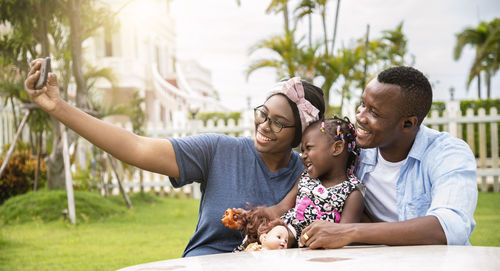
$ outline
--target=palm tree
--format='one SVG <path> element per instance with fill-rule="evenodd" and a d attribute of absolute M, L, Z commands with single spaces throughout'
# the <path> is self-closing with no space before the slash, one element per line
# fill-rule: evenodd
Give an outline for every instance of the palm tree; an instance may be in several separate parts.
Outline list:
<path fill-rule="evenodd" d="M 332 37 L 332 45 L 331 49 L 332 53 L 334 53 L 336 37 L 337 33 L 338 20 L 340 8 L 340 0 L 337 0 L 336 14 L 334 18 L 333 36 Z"/>
<path fill-rule="evenodd" d="M 295 58 L 297 67 L 296 68 L 296 74 L 307 81 L 312 82 L 317 76 L 322 75 L 319 73 L 318 66 L 322 64 L 323 59 L 319 53 L 320 44 L 316 43 L 309 46 L 303 46 L 296 49 L 296 54 Z"/>
<path fill-rule="evenodd" d="M 285 36 L 285 40 L 293 45 L 295 44 L 294 36 L 296 27 L 291 28 L 290 25 L 289 15 L 288 8 L 288 0 L 271 0 L 271 2 L 266 9 L 266 13 L 274 13 L 276 14 L 282 12 L 283 16 L 284 24 Z M 283 59 L 288 67 L 290 77 L 294 76 L 294 72 L 293 57 L 295 54 L 294 50 L 294 46 L 289 47 L 290 50 L 288 54 L 284 55 L 285 57 Z"/>
<path fill-rule="evenodd" d="M 265 13 L 273 13 L 278 14 L 276 13 L 282 12 L 283 13 L 284 23 L 285 33 L 289 33 L 291 31 L 289 22 L 288 5 L 288 0 L 271 0 L 271 2 L 267 8 Z"/>
<path fill-rule="evenodd" d="M 361 45 L 353 48 L 341 48 L 339 51 L 339 55 L 338 57 L 340 60 L 339 70 L 340 74 L 344 80 L 340 93 L 340 110 L 342 110 L 345 100 L 351 101 L 352 95 L 352 88 L 359 88 L 363 89 L 365 86 L 360 86 L 359 82 L 361 82 L 364 76 L 364 49 Z"/>
<path fill-rule="evenodd" d="M 312 15 L 316 6 L 316 2 L 312 0 L 302 0 L 299 4 L 297 8 L 296 7 L 295 12 L 299 13 L 296 16 L 296 20 L 299 20 L 306 16 L 308 17 L 308 41 L 309 47 L 312 47 Z"/>
<path fill-rule="evenodd" d="M 256 70 L 265 67 L 271 67 L 276 69 L 278 77 L 282 78 L 285 77 L 295 77 L 296 63 L 295 53 L 297 44 L 293 42 L 293 36 L 296 30 L 293 30 L 287 34 L 272 36 L 271 38 L 262 40 L 249 49 L 251 54 L 260 49 L 266 49 L 272 51 L 276 57 L 269 59 L 260 59 L 251 63 L 247 71 L 247 77 Z"/>
<path fill-rule="evenodd" d="M 391 65 L 396 65 L 400 66 L 405 64 L 405 56 L 407 52 L 407 40 L 405 35 L 402 31 L 403 26 L 404 22 L 402 21 L 397 25 L 395 29 L 391 30 L 386 30 L 382 31 L 382 37 L 378 40 L 382 45 L 380 52 L 382 57 Z"/>
<path fill-rule="evenodd" d="M 473 79 L 477 77 L 478 87 L 478 98 L 480 98 L 481 90 L 481 73 L 484 72 L 487 86 L 487 98 L 491 96 L 490 82 L 491 78 L 499 69 L 500 57 L 500 18 L 496 18 L 489 22 L 482 22 L 476 27 L 470 27 L 466 28 L 461 32 L 456 35 L 457 39 L 454 51 L 454 59 L 456 60 L 460 59 L 463 50 L 465 46 L 469 45 L 475 48 L 475 55 L 474 60 L 470 68 L 469 75 L 466 84 L 468 89 Z"/>

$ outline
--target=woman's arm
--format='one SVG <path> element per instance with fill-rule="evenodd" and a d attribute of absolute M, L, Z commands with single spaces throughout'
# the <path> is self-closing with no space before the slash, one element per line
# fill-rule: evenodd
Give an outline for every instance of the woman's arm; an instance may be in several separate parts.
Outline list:
<path fill-rule="evenodd" d="M 59 88 L 56 75 L 52 73 L 49 74 L 47 85 L 38 91 L 33 88 L 40 75 L 41 58 L 31 62 L 31 68 L 25 83 L 25 88 L 28 93 L 34 102 L 38 104 L 41 108 L 83 137 L 95 145 L 119 159 L 125 162 L 149 171 L 159 173 L 173 177 L 179 177 L 179 171 L 173 147 L 170 140 L 149 138 L 136 135 L 126 130 L 93 117 L 62 100 L 59 95 Z"/>

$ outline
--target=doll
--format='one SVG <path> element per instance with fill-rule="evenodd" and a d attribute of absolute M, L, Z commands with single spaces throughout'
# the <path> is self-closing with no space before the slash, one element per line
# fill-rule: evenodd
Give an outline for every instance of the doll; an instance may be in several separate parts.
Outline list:
<path fill-rule="evenodd" d="M 288 244 L 288 240 L 292 235 L 285 222 L 279 218 L 271 220 L 264 207 L 257 207 L 247 211 L 242 209 L 227 209 L 221 221 L 223 224 L 231 229 L 240 230 L 244 232 L 246 236 L 242 244 L 234 251 L 256 251 L 263 250 L 286 249 Z"/>

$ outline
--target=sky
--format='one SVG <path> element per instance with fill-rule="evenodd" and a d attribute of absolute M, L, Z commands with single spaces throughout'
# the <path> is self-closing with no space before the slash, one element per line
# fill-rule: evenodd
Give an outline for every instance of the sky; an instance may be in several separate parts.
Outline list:
<path fill-rule="evenodd" d="M 477 85 L 474 80 L 467 92 L 465 83 L 475 51 L 470 47 L 465 47 L 460 61 L 453 60 L 453 50 L 456 40 L 455 34 L 467 27 L 475 27 L 482 21 L 489 21 L 496 17 L 500 17 L 500 1 L 496 0 L 351 0 L 342 0 L 340 6 L 336 47 L 343 45 L 347 46 L 355 40 L 365 36 L 366 26 L 370 24 L 370 38 L 380 37 L 383 30 L 394 29 L 400 22 L 404 21 L 403 31 L 408 39 L 408 52 L 416 57 L 414 67 L 423 72 L 433 85 L 434 99 L 442 101 L 450 99 L 449 89 L 454 87 L 456 99 L 477 99 Z M 179 59 L 194 59 L 211 71 L 213 85 L 219 93 L 222 103 L 232 110 L 240 110 L 249 106 L 254 107 L 264 102 L 266 92 L 278 79 L 275 69 L 269 68 L 259 69 L 246 78 L 246 71 L 252 60 L 272 56 L 267 52 L 261 50 L 250 56 L 249 49 L 260 40 L 283 33 L 283 20 L 281 14 L 266 14 L 265 10 L 271 0 L 242 0 L 239 7 L 236 0 L 174 0 L 172 4 L 172 15 L 174 19 L 177 38 L 177 54 Z M 330 0 L 327 15 L 331 34 L 337 1 Z M 492 82 L 492 96 L 500 99 L 500 73 L 497 73 Z M 318 15 L 313 20 L 314 39 L 320 39 L 321 23 Z M 306 19 L 298 28 L 298 35 L 305 35 L 307 31 Z M 486 96 L 486 89 L 484 85 L 482 97 Z M 338 103 L 337 99 L 332 97 L 331 103 Z"/>

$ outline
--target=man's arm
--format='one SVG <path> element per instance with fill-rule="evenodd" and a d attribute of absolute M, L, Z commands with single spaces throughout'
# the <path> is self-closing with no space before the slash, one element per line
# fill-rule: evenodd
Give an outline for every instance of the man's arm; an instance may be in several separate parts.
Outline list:
<path fill-rule="evenodd" d="M 396 245 L 443 245 L 447 244 L 446 237 L 438 219 L 433 216 L 426 216 L 401 222 L 367 223 L 339 224 L 323 221 L 316 221 L 304 229 L 300 238 L 300 242 L 311 248 L 340 248 L 351 243 L 364 243 L 373 244 Z M 306 233 L 309 239 L 303 238 Z"/>

